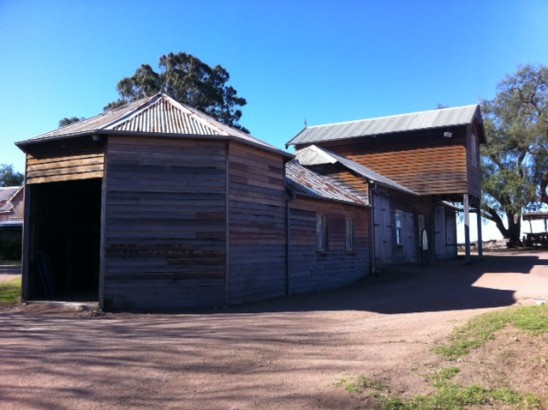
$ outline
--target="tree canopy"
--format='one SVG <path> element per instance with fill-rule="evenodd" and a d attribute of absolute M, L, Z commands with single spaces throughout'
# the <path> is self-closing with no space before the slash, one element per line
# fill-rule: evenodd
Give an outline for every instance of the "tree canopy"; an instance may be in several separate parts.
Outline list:
<path fill-rule="evenodd" d="M 58 125 L 60 126 L 58 127 L 63 127 L 71 124 L 74 123 L 84 120 L 86 118 L 80 117 L 80 118 L 75 116 L 73 117 L 65 117 L 59 121 Z"/>
<path fill-rule="evenodd" d="M 548 170 L 548 67 L 527 65 L 518 68 L 515 74 L 508 76 L 498 84 L 496 97 L 492 100 L 483 101 L 481 105 L 488 144 L 482 147 L 483 193 L 483 215 L 494 222 L 504 237 L 514 244 L 519 243 L 522 211 L 529 206 L 540 203 L 541 197 L 539 186 L 543 172 Z M 508 219 L 505 226 L 504 215 Z"/>
<path fill-rule="evenodd" d="M 232 127 L 249 132 L 238 123 L 242 115 L 240 108 L 247 103 L 245 99 L 238 96 L 236 90 L 227 84 L 230 78 L 229 74 L 222 66 L 218 65 L 212 68 L 196 57 L 185 53 L 181 52 L 177 54 L 171 53 L 161 56 L 159 62 L 159 69 L 157 73 L 150 65 L 144 64 L 136 70 L 133 76 L 124 78 L 116 85 L 121 99 L 110 103 L 104 109 L 110 110 L 139 99 L 163 92 L 180 102 L 191 106 L 211 116 L 221 122 Z"/>
<path fill-rule="evenodd" d="M 19 186 L 23 183 L 24 179 L 24 175 L 14 170 L 13 165 L 9 164 L 0 164 L 0 187 Z"/>

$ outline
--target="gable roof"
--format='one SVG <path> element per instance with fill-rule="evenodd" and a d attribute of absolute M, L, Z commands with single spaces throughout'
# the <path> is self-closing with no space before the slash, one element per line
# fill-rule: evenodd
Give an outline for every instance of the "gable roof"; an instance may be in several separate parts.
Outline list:
<path fill-rule="evenodd" d="M 301 165 L 308 166 L 339 163 L 346 168 L 352 171 L 362 177 L 368 180 L 393 189 L 414 195 L 418 195 L 417 193 L 388 178 L 381 175 L 361 164 L 336 154 L 330 151 L 312 144 L 296 152 L 295 151 L 295 156 Z"/>
<path fill-rule="evenodd" d="M 475 120 L 482 122 L 479 105 L 469 105 L 460 107 L 446 108 L 384 117 L 337 123 L 307 127 L 285 145 L 306 144 L 368 136 L 423 130 L 436 128 L 469 125 Z"/>
<path fill-rule="evenodd" d="M 15 194 L 18 190 L 22 188 L 22 186 L 10 186 L 8 187 L 0 187 L 0 203 L 5 201 L 9 201 Z"/>
<path fill-rule="evenodd" d="M 9 213 L 14 207 L 12 202 L 15 198 L 23 189 L 24 185 L 20 185 L 22 186 L 0 187 L 0 213 Z"/>
<path fill-rule="evenodd" d="M 307 168 L 299 164 L 298 160 L 294 159 L 286 163 L 285 167 L 287 187 L 296 194 L 308 197 L 347 203 L 362 206 L 368 206 L 369 202 L 367 197 L 354 192 L 348 187 L 328 176 L 318 174 Z"/>
<path fill-rule="evenodd" d="M 118 109 L 102 113 L 98 115 L 60 128 L 27 140 L 15 143 L 18 147 L 24 150 L 25 146 L 58 139 L 73 138 L 86 135 L 147 135 L 194 136 L 231 139 L 278 153 L 290 158 L 292 155 L 250 135 L 221 123 L 213 118 L 187 105 L 182 104 L 165 94 L 161 93 L 134 102 Z"/>

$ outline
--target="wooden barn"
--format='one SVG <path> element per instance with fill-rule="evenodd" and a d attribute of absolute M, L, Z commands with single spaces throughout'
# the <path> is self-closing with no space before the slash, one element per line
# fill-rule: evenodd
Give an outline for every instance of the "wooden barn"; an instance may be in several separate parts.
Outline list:
<path fill-rule="evenodd" d="M 249 135 L 226 126 L 199 112 L 160 94 L 17 144 L 26 154 L 26 182 L 23 269 L 23 300 L 54 299 L 96 300 L 103 310 L 159 310 L 232 304 L 282 295 L 286 292 L 286 238 L 287 196 L 283 166 L 292 156 Z"/>
<path fill-rule="evenodd" d="M 408 261 L 417 261 L 423 252 L 421 232 L 426 231 L 429 257 L 437 259 L 445 259 L 457 256 L 455 208 L 452 203 L 461 203 L 464 210 L 466 250 L 467 262 L 470 257 L 470 245 L 469 230 L 471 205 L 476 209 L 480 206 L 481 192 L 481 176 L 479 146 L 486 141 L 479 106 L 472 105 L 378 118 L 307 127 L 288 143 L 300 151 L 308 147 L 322 148 L 328 154 L 324 162 L 315 164 L 313 160 L 304 164 L 315 167 L 317 171 L 346 180 L 356 180 L 360 176 L 354 164 L 362 165 L 392 182 L 391 186 L 379 183 L 367 184 L 370 194 L 370 203 L 373 207 L 373 227 L 372 238 L 374 254 L 373 263 L 379 265 Z M 477 212 L 479 251 L 481 255 L 481 219 Z"/>
<path fill-rule="evenodd" d="M 150 311 L 230 305 L 284 295 L 339 287 L 353 282 L 388 263 L 419 262 L 425 251 L 435 259 L 456 257 L 455 208 L 447 201 L 463 203 L 467 219 L 470 202 L 480 204 L 479 144 L 485 142 L 479 107 L 472 106 L 348 123 L 309 127 L 289 142 L 298 149 L 294 156 L 240 131 L 231 128 L 161 93 L 17 144 L 26 154 L 25 216 L 23 250 L 23 300 L 96 300 L 101 309 Z M 430 238 L 425 246 L 424 233 Z"/>

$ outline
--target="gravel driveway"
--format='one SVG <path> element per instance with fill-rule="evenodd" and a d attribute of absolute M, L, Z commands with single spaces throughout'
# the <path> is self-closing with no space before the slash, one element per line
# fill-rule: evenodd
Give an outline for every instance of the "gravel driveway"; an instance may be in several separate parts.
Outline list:
<path fill-rule="evenodd" d="M 389 269 L 380 276 L 369 278 L 347 289 L 290 297 L 218 311 L 172 315 L 112 314 L 97 316 L 84 312 L 48 308 L 34 305 L 0 309 L 0 408 L 65 409 L 148 409 L 152 408 L 183 409 L 298 409 L 351 407 L 351 397 L 334 383 L 345 375 L 365 374 L 388 383 L 400 394 L 425 392 L 429 388 L 424 378 L 425 370 L 435 365 L 437 358 L 430 353 L 431 346 L 445 338 L 453 328 L 473 316 L 491 309 L 517 304 L 529 304 L 548 299 L 548 252 L 502 254 L 486 257 L 484 261 L 467 266 L 460 261 L 433 264 L 428 268 L 400 266 Z"/>

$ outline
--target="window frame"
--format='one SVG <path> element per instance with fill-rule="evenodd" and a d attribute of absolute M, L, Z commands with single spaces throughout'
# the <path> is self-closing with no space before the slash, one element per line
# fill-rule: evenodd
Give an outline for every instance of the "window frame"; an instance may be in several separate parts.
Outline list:
<path fill-rule="evenodd" d="M 403 212 L 399 210 L 395 210 L 395 235 L 396 245 L 401 246 L 403 245 Z"/>
<path fill-rule="evenodd" d="M 354 250 L 355 244 L 354 229 L 353 218 L 348 216 L 346 217 L 345 218 L 345 247 L 347 252 L 353 252 Z"/>
<path fill-rule="evenodd" d="M 319 252 L 326 252 L 328 248 L 328 237 L 327 226 L 328 220 L 326 215 L 319 212 L 316 216 L 316 250 Z"/>

